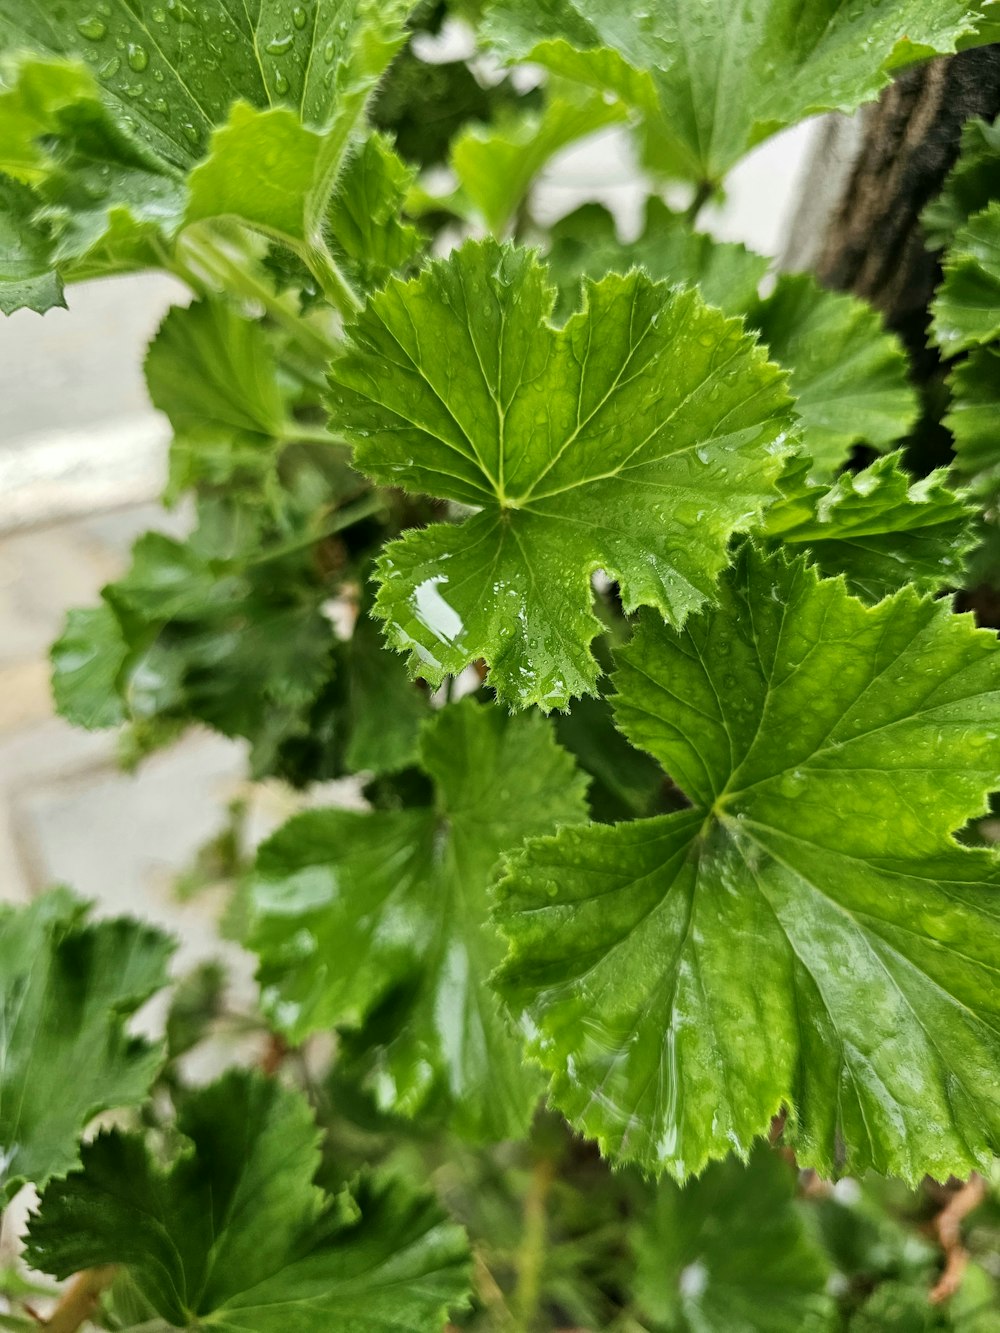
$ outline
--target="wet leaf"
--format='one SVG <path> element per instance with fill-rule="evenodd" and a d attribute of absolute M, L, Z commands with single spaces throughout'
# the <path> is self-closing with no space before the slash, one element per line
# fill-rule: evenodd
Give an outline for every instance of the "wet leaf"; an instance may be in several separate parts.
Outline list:
<path fill-rule="evenodd" d="M 1000 959 L 1000 870 L 994 853 L 959 846 L 952 834 L 983 810 L 1000 777 L 1000 655 L 995 636 L 907 588 L 870 609 L 850 597 L 839 580 L 822 580 L 802 561 L 760 556 L 748 543 L 724 583 L 720 604 L 677 632 L 649 614 L 618 662 L 616 717 L 631 742 L 653 754 L 692 800 L 692 809 L 664 817 L 563 832 L 528 845 L 500 887 L 499 922 L 511 945 L 498 982 L 536 1057 L 551 1074 L 554 1103 L 609 1154 L 682 1179 L 733 1151 L 745 1155 L 782 1106 L 789 1110 L 785 1135 L 801 1161 L 826 1175 L 868 1167 L 909 1180 L 965 1175 L 997 1150 L 1000 1122 L 992 1092 L 1000 1066 L 1000 1025 L 995 978 Z"/>

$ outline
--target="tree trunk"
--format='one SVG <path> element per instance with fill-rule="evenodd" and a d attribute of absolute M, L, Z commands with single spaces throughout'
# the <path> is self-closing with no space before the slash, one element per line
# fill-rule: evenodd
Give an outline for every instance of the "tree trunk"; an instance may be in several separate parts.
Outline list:
<path fill-rule="evenodd" d="M 938 193 L 958 154 L 963 123 L 972 116 L 993 120 L 1000 111 L 1000 44 L 939 58 L 904 72 L 855 122 L 831 119 L 818 146 L 785 259 L 786 267 L 811 268 L 827 287 L 852 292 L 881 310 L 887 325 L 902 337 L 913 357 L 916 376 L 922 380 L 932 375 L 937 361 L 926 349 L 927 306 L 940 277 L 940 258 L 926 250 L 919 220 L 922 209 Z"/>

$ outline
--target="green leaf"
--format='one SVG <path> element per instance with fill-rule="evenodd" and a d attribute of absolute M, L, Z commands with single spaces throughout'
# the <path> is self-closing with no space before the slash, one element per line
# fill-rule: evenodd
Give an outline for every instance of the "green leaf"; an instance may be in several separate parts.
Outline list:
<path fill-rule="evenodd" d="M 904 1178 L 964 1176 L 1000 1144 L 1000 1113 L 992 1093 L 1000 1067 L 1000 1012 L 996 979 L 1000 950 L 1000 870 L 994 853 L 960 846 L 951 834 L 983 811 L 1000 775 L 1000 653 L 995 636 L 909 588 L 869 609 L 801 562 L 761 556 L 747 543 L 724 583 L 718 609 L 701 615 L 681 634 L 649 615 L 618 660 L 616 717 L 631 742 L 654 755 L 694 803 L 682 813 L 609 827 L 596 825 L 530 844 L 500 887 L 499 923 L 511 942 L 499 984 L 536 1057 L 552 1075 L 552 1098 L 606 1152 L 682 1179 L 734 1150 L 744 1156 L 783 1105 L 789 1109 L 786 1136 L 801 1162 L 825 1174 L 868 1167 Z"/>
<path fill-rule="evenodd" d="M 141 1103 L 161 1063 L 161 1049 L 127 1033 L 127 1021 L 153 993 L 167 983 L 166 965 L 173 946 L 165 936 L 134 921 L 116 920 L 87 924 L 87 907 L 64 890 L 53 890 L 24 908 L 0 907 L 0 1204 L 28 1180 L 40 1187 L 52 1176 L 66 1171 L 76 1162 L 80 1133 L 95 1115 L 109 1109 Z"/>
<path fill-rule="evenodd" d="M 281 368 L 273 334 L 259 322 L 241 315 L 221 298 L 209 298 L 169 310 L 147 351 L 144 369 L 151 402 L 168 416 L 174 433 L 171 445 L 169 499 L 200 485 L 249 487 L 266 496 L 272 484 L 279 453 L 296 431 L 290 400 L 295 383 Z"/>
<path fill-rule="evenodd" d="M 52 270 L 51 247 L 47 239 L 32 226 L 32 219 L 42 202 L 29 188 L 12 179 L 0 175 L 0 313 L 9 315 L 20 309 L 29 309 L 41 314 L 53 308 L 65 305 L 61 283 Z"/>
<path fill-rule="evenodd" d="M 653 0 L 639 8 L 624 11 L 618 0 L 501 0 L 492 6 L 484 30 L 504 56 L 541 63 L 561 75 L 607 88 L 647 113 L 655 96 L 655 147 L 674 175 L 717 184 L 749 149 L 778 130 L 821 111 L 851 111 L 875 97 L 898 68 L 929 55 L 954 51 L 958 39 L 974 30 L 975 18 L 965 0 L 875 0 L 847 7 L 838 0 L 819 0 L 804 10 L 798 0 L 763 0 L 739 6 L 704 3 L 693 6 L 684 0 Z"/>
<path fill-rule="evenodd" d="M 736 243 L 718 241 L 706 234 L 693 231 L 681 215 L 673 212 L 654 195 L 647 200 L 643 233 L 634 241 L 624 245 L 618 238 L 614 218 L 602 204 L 588 203 L 555 224 L 551 231 L 550 271 L 559 288 L 562 306 L 567 312 L 578 307 L 583 277 L 599 279 L 609 272 L 627 273 L 633 267 L 641 268 L 655 280 L 698 286 L 705 301 L 732 315 L 744 314 L 756 300 L 757 290 L 769 266 L 769 260 Z"/>
<path fill-rule="evenodd" d="M 497 237 L 503 237 L 539 173 L 564 147 L 626 118 L 626 108 L 619 102 L 608 100 L 599 93 L 578 95 L 557 94 L 549 98 L 541 112 L 515 113 L 488 126 L 470 125 L 454 142 L 451 153 L 451 165 L 462 189 Z"/>
<path fill-rule="evenodd" d="M 438 1333 L 450 1310 L 466 1301 L 468 1254 L 463 1232 L 446 1220 L 434 1201 L 400 1181 L 383 1177 L 360 1181 L 353 1194 L 327 1195 L 312 1182 L 320 1162 L 319 1135 L 306 1099 L 272 1081 L 238 1071 L 191 1095 L 183 1104 L 177 1127 L 191 1148 L 164 1171 L 153 1161 L 141 1138 L 113 1132 L 101 1135 L 82 1151 L 82 1169 L 49 1186 L 30 1225 L 28 1246 L 31 1265 L 60 1277 L 107 1263 L 124 1265 L 137 1290 L 173 1328 L 215 1328 L 227 1333 L 302 1333 L 320 1327 L 333 1333 L 353 1333 L 360 1329 Z"/>
<path fill-rule="evenodd" d="M 946 358 L 997 339 L 1000 335 L 1000 200 L 975 215 L 956 233 L 953 244 L 944 262 L 944 279 L 931 306 L 932 319 L 931 338 Z"/>
<path fill-rule="evenodd" d="M 515 720 L 469 699 L 440 711 L 422 732 L 420 764 L 435 786 L 435 805 L 368 814 L 331 810 L 305 812 L 262 846 L 251 886 L 251 948 L 258 953 L 266 1008 L 294 1041 L 328 1027 L 356 1027 L 391 1000 L 392 1016 L 384 1042 L 373 1054 L 372 1083 L 381 1107 L 412 1115 L 443 1099 L 455 1130 L 474 1137 L 503 1138 L 524 1134 L 538 1097 L 538 1074 L 524 1064 L 520 1043 L 510 1031 L 486 982 L 503 949 L 487 927 L 490 878 L 501 856 L 529 836 L 586 817 L 585 783 L 554 741 L 550 726 L 536 715 Z"/>
<path fill-rule="evenodd" d="M 781 275 L 773 293 L 748 309 L 748 325 L 758 330 L 773 359 L 790 371 L 791 388 L 804 426 L 803 450 L 814 459 L 814 476 L 829 478 L 848 457 L 852 446 L 861 442 L 881 451 L 908 433 L 917 420 L 919 407 L 916 393 L 907 380 L 907 358 L 898 337 L 885 332 L 877 312 L 850 295 L 822 291 L 811 275 Z"/>
<path fill-rule="evenodd" d="M 1000 348 L 988 347 L 975 350 L 953 370 L 950 379 L 953 403 L 943 421 L 954 436 L 955 469 L 967 480 L 974 494 L 992 502 L 1000 490 L 1000 441 L 997 430 L 997 422 L 1000 418 Z"/>
<path fill-rule="evenodd" d="M 127 645 L 115 616 L 108 606 L 71 610 L 67 614 L 65 628 L 50 650 L 54 701 L 59 714 L 75 725 L 88 730 L 97 730 L 117 726 L 126 721 L 126 711 L 119 696 L 118 680 L 128 656 Z"/>
<path fill-rule="evenodd" d="M 863 600 L 874 602 L 910 583 L 920 592 L 935 593 L 962 583 L 966 559 L 979 539 L 972 525 L 977 512 L 963 497 L 947 487 L 944 469 L 917 480 L 904 471 L 900 453 L 880 458 L 860 473 L 842 473 L 832 484 L 822 485 L 809 481 L 810 459 L 796 460 L 780 484 L 787 497 L 768 511 L 765 531 L 793 548 L 806 549 L 812 561 L 827 575 L 844 574 L 850 591 Z"/>
<path fill-rule="evenodd" d="M 0 168 L 32 183 L 47 198 L 60 235 L 53 262 L 74 261 L 76 277 L 159 262 L 183 222 L 230 215 L 287 243 L 333 285 L 337 279 L 323 241 L 327 209 L 352 135 L 379 80 L 404 39 L 410 0 L 308 0 L 290 7 L 271 0 L 235 11 L 222 0 L 196 4 L 181 0 L 148 10 L 117 0 L 91 12 L 55 10 L 40 0 L 0 0 L 0 23 L 10 48 L 84 62 L 90 69 L 55 61 L 28 60 L 13 91 L 0 98 L 0 126 L 14 146 L 0 157 Z"/>
<path fill-rule="evenodd" d="M 701 1178 L 682 1189 L 667 1180 L 659 1185 L 648 1217 L 637 1227 L 633 1242 L 637 1257 L 636 1299 L 654 1328 L 707 1333 L 751 1333 L 766 1328 L 768 1333 L 826 1333 L 833 1325 L 833 1304 L 825 1289 L 829 1266 L 808 1231 L 802 1214 L 794 1201 L 796 1172 L 775 1153 L 762 1147 L 752 1155 L 748 1167 L 734 1161 L 710 1166 Z"/>
<path fill-rule="evenodd" d="M 591 610 L 591 575 L 601 567 L 619 582 L 626 610 L 650 604 L 677 622 L 711 596 L 733 532 L 749 528 L 773 495 L 792 423 L 781 375 L 745 335 L 740 324 L 705 306 L 696 293 L 654 284 L 639 272 L 587 286 L 587 307 L 559 330 L 548 322 L 555 296 L 534 253 L 489 241 L 469 243 L 407 284 L 395 280 L 369 301 L 331 373 L 333 419 L 338 433 L 355 445 L 355 464 L 378 482 L 475 506 L 477 513 L 458 525 L 435 524 L 388 545 L 377 567 L 382 586 L 375 606 L 394 648 L 410 651 L 413 669 L 434 684 L 482 657 L 500 699 L 513 706 L 562 707 L 573 696 L 592 691 L 599 671 L 589 646 L 601 626 Z"/>
<path fill-rule="evenodd" d="M 350 640 L 346 669 L 350 714 L 350 737 L 345 756 L 347 768 L 355 772 L 369 771 L 377 775 L 399 771 L 418 760 L 420 727 L 427 717 L 430 702 L 428 693 L 409 678 L 399 657 L 385 648 L 376 625 L 364 605 Z"/>
<path fill-rule="evenodd" d="M 929 203 L 921 215 L 921 222 L 928 246 L 933 249 L 942 249 L 951 244 L 956 232 L 1000 194 L 1000 120 L 991 124 L 973 117 L 962 126 L 961 150 L 958 160 L 946 180 L 940 195 Z"/>
<path fill-rule="evenodd" d="M 401 213 L 415 174 L 393 150 L 390 140 L 385 135 L 372 134 L 354 150 L 348 159 L 331 202 L 328 219 L 334 249 L 348 271 L 365 289 L 383 284 L 390 274 L 406 269 L 424 248 L 424 238 L 418 230 L 401 219 Z"/>

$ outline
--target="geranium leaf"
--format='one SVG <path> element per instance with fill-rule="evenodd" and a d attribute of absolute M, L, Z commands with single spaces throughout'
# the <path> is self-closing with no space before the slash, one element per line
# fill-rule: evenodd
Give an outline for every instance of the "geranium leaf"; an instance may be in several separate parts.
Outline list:
<path fill-rule="evenodd" d="M 134 921 L 116 920 L 88 924 L 86 906 L 64 890 L 54 890 L 24 908 L 0 907 L 0 1203 L 28 1180 L 41 1188 L 51 1176 L 66 1172 L 77 1160 L 79 1138 L 87 1123 L 101 1111 L 142 1102 L 163 1058 L 160 1047 L 127 1034 L 127 1021 L 152 994 L 167 983 L 166 965 L 173 947 L 167 937 Z"/>
<path fill-rule="evenodd" d="M 12 179 L 0 175 L 0 313 L 9 315 L 20 309 L 29 309 L 41 314 L 53 308 L 65 305 L 62 285 L 52 268 L 51 246 L 48 241 L 33 225 L 33 218 L 42 201 L 27 187 Z"/>
<path fill-rule="evenodd" d="M 795 460 L 780 484 L 786 498 L 768 511 L 765 531 L 795 550 L 807 550 L 812 561 L 827 575 L 844 574 L 849 588 L 860 599 L 874 602 L 910 583 L 920 592 L 936 592 L 962 584 L 966 558 L 977 544 L 974 507 L 947 486 L 943 469 L 916 480 L 903 469 L 899 453 L 880 458 L 859 473 L 843 472 L 833 483 L 817 484 L 809 479 L 810 459 Z"/>
<path fill-rule="evenodd" d="M 931 306 L 932 320 L 931 337 L 946 358 L 1000 338 L 1000 200 L 973 216 L 956 234 L 944 263 L 944 279 Z"/>
<path fill-rule="evenodd" d="M 907 434 L 918 418 L 917 394 L 907 381 L 907 357 L 897 337 L 884 331 L 878 313 L 851 295 L 823 291 L 809 274 L 781 275 L 771 296 L 753 304 L 746 312 L 749 326 L 758 330 L 773 359 L 790 371 L 790 384 L 804 427 L 803 449 L 814 461 L 813 475 L 829 478 L 848 457 L 853 444 L 865 443 L 880 451 Z"/>
<path fill-rule="evenodd" d="M 481 657 L 490 665 L 490 682 L 509 705 L 555 707 L 593 689 L 599 670 L 588 646 L 601 626 L 591 611 L 590 577 L 600 567 L 619 581 L 626 609 L 651 604 L 678 623 L 711 595 L 733 532 L 749 528 L 773 495 L 792 424 L 782 377 L 734 321 L 705 306 L 696 292 L 673 290 L 638 273 L 588 286 L 586 308 L 559 330 L 548 322 L 555 296 L 534 253 L 489 241 L 469 243 L 407 284 L 395 280 L 369 301 L 331 373 L 333 428 L 355 446 L 355 465 L 379 482 L 476 506 L 478 513 L 459 525 L 433 525 L 389 545 L 377 566 L 382 585 L 376 605 L 394 647 L 411 652 L 413 668 L 434 684 Z"/>
<path fill-rule="evenodd" d="M 501 856 L 535 833 L 586 818 L 585 781 L 555 743 L 549 724 L 536 716 L 512 720 L 500 711 L 467 700 L 441 711 L 423 730 L 420 764 L 436 786 L 434 806 L 365 814 L 334 810 L 306 812 L 262 846 L 251 886 L 251 947 L 258 953 L 266 1006 L 294 1040 L 331 1026 L 356 1027 L 392 998 L 392 1017 L 383 1046 L 371 1053 L 372 1083 L 381 1105 L 411 1115 L 444 1098 L 454 1127 L 472 1137 L 503 1138 L 524 1133 L 539 1095 L 537 1072 L 525 1066 L 517 1037 L 510 1032 L 486 981 L 503 952 L 488 924 L 490 878 Z"/>
<path fill-rule="evenodd" d="M 745 1155 L 783 1105 L 788 1111 L 787 1137 L 802 1162 L 827 1173 L 868 1167 L 904 1178 L 962 1176 L 997 1150 L 1000 1118 L 993 1091 L 1000 1067 L 1000 1016 L 995 982 L 1000 958 L 1000 866 L 994 853 L 960 847 L 952 833 L 983 811 L 1000 777 L 1000 654 L 995 637 L 908 587 L 870 609 L 849 596 L 840 580 L 822 580 L 803 561 L 761 556 L 747 543 L 723 586 L 720 604 L 677 632 L 650 614 L 618 661 L 616 715 L 631 743 L 652 753 L 693 801 L 690 811 L 626 824 L 573 829 L 529 845 L 500 887 L 499 923 L 511 941 L 499 984 L 539 1061 L 551 1072 L 553 1101 L 608 1152 L 681 1179 L 733 1150 Z"/>
<path fill-rule="evenodd" d="M 138 8 L 126 0 L 115 0 L 91 14 L 53 10 L 38 0 L 0 0 L 0 21 L 11 48 L 46 55 L 49 61 L 26 60 L 13 89 L 0 96 L 0 126 L 13 147 L 0 153 L 0 169 L 34 185 L 48 205 L 48 224 L 59 233 L 54 263 L 68 278 L 156 263 L 156 244 L 169 244 L 185 220 L 232 216 L 285 242 L 307 259 L 326 260 L 323 238 L 327 209 L 353 133 L 377 84 L 403 40 L 411 0 L 306 0 L 290 7 L 275 0 L 235 11 L 222 0 Z"/>
<path fill-rule="evenodd" d="M 425 239 L 416 228 L 402 220 L 401 213 L 415 174 L 394 151 L 388 137 L 373 133 L 352 151 L 331 201 L 328 217 L 330 235 L 336 254 L 350 274 L 366 288 L 383 284 L 390 274 L 404 269 L 415 260 L 425 245 Z"/>
<path fill-rule="evenodd" d="M 598 93 L 574 96 L 558 93 L 548 99 L 542 111 L 523 113 L 487 126 L 470 125 L 454 142 L 450 161 L 462 189 L 496 236 L 502 237 L 538 174 L 558 152 L 572 143 L 626 118 L 627 110 L 620 102 L 610 101 Z"/>
<path fill-rule="evenodd" d="M 1000 348 L 987 347 L 974 350 L 956 366 L 950 377 L 952 404 L 943 422 L 953 433 L 955 452 L 955 469 L 969 482 L 974 494 L 991 501 L 1000 490 L 1000 443 L 996 425 L 1000 417 Z"/>
<path fill-rule="evenodd" d="M 682 0 L 656 0 L 625 12 L 616 0 L 501 0 L 490 9 L 485 30 L 503 55 L 540 62 L 562 75 L 610 88 L 647 111 L 652 91 L 657 98 L 656 154 L 674 174 L 717 184 L 751 147 L 783 127 L 823 110 L 852 111 L 875 96 L 899 67 L 937 52 L 954 52 L 958 39 L 974 31 L 976 17 L 965 0 L 871 0 L 867 5 L 845 6 L 838 0 L 821 0 L 804 11 L 797 0 L 771 0 L 735 7 L 722 0 L 708 0 L 694 7 Z"/>
<path fill-rule="evenodd" d="M 278 1333 L 320 1326 L 331 1333 L 354 1333 L 358 1328 L 438 1333 L 450 1310 L 464 1304 L 468 1289 L 468 1249 L 461 1229 L 447 1222 L 437 1204 L 402 1181 L 384 1177 L 362 1180 L 351 1194 L 327 1195 L 312 1182 L 320 1163 L 319 1135 L 306 1099 L 272 1080 L 236 1072 L 186 1098 L 177 1125 L 191 1149 L 165 1170 L 155 1163 L 140 1137 L 113 1132 L 100 1135 L 82 1151 L 82 1168 L 47 1188 L 29 1230 L 30 1263 L 58 1277 L 105 1264 L 123 1265 L 135 1289 L 172 1328 L 209 1327 L 229 1333 Z"/>
<path fill-rule="evenodd" d="M 637 1256 L 636 1300 L 654 1328 L 719 1333 L 767 1328 L 768 1333 L 826 1333 L 833 1325 L 834 1303 L 825 1290 L 830 1268 L 795 1201 L 796 1172 L 790 1164 L 768 1148 L 758 1148 L 747 1166 L 735 1161 L 711 1165 L 700 1178 L 682 1189 L 669 1180 L 659 1184 L 649 1213 L 634 1229 L 633 1245 Z"/>
<path fill-rule="evenodd" d="M 992 124 L 977 118 L 966 120 L 962 128 L 961 151 L 957 162 L 947 178 L 940 194 L 927 205 L 921 216 L 921 223 L 928 245 L 938 250 L 950 245 L 957 231 L 1000 194 L 1000 120 Z"/>
<path fill-rule="evenodd" d="M 705 301 L 733 315 L 744 314 L 756 300 L 758 287 L 769 266 L 769 260 L 738 243 L 717 241 L 709 235 L 693 231 L 681 215 L 672 211 L 655 195 L 647 201 L 644 230 L 636 240 L 624 245 L 618 238 L 614 218 L 602 204 L 589 203 L 559 221 L 552 227 L 549 266 L 567 312 L 578 307 L 583 277 L 599 279 L 609 272 L 625 273 L 637 266 L 654 278 L 676 284 L 697 285 Z"/>

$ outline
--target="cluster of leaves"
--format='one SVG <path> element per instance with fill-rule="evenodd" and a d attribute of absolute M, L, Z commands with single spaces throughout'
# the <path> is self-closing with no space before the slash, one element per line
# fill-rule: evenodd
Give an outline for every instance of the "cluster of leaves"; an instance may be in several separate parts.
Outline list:
<path fill-rule="evenodd" d="M 962 0 L 719 4 L 660 0 L 629 14 L 611 0 L 513 0 L 415 7 L 404 0 L 264 0 L 236 15 L 222 2 L 99 0 L 87 10 L 0 0 L 0 303 L 46 311 L 75 280 L 157 267 L 187 282 L 193 301 L 169 312 L 145 359 L 150 396 L 173 426 L 168 498 L 193 514 L 186 539 L 147 533 L 97 608 L 72 612 L 53 653 L 55 700 L 84 727 L 122 727 L 132 761 L 198 722 L 247 743 L 251 772 L 301 785 L 355 774 L 369 809 L 308 809 L 275 833 L 239 877 L 230 924 L 259 961 L 260 1025 L 303 1087 L 240 1072 L 192 1091 L 182 1058 L 224 1010 L 217 973 L 201 973 L 178 990 L 163 1047 L 129 1034 L 130 1017 L 164 981 L 168 942 L 135 923 L 96 923 L 62 891 L 2 919 L 0 957 L 0 1186 L 42 1190 L 26 1254 L 46 1274 L 107 1273 L 98 1316 L 106 1328 L 373 1329 L 612 1327 L 619 1329 L 997 1328 L 994 1196 L 976 1216 L 966 1282 L 945 1306 L 927 1301 L 942 1259 L 918 1229 L 934 1215 L 930 1194 L 899 1195 L 866 1172 L 918 1182 L 990 1171 L 1000 1144 L 999 861 L 972 829 L 1000 784 L 1000 647 L 944 596 L 992 577 L 1000 320 L 1000 142 L 996 128 L 974 123 L 926 232 L 946 253 L 930 334 L 949 369 L 948 453 L 918 471 L 906 443 L 920 412 L 902 346 L 862 302 L 785 273 L 765 289 L 767 260 L 695 229 L 699 211 L 753 144 L 819 110 L 857 108 L 905 64 L 995 36 L 995 16 Z M 612 128 L 635 139 L 651 185 L 643 231 L 625 243 L 607 209 L 589 203 L 546 230 L 533 215 L 533 186 L 562 147 Z M 427 36 L 459 14 L 496 61 L 531 62 L 545 77 L 530 93 L 479 60 L 426 63 Z M 333 1032 L 336 1055 L 317 1076 L 303 1051 Z M 125 1118 L 79 1147 L 89 1121 L 114 1108 Z M 692 191 L 685 215 L 663 203 L 666 182 Z M 849 1197 L 821 1183 L 847 1171 L 864 1181 Z"/>

